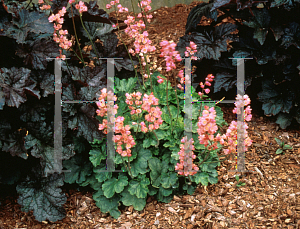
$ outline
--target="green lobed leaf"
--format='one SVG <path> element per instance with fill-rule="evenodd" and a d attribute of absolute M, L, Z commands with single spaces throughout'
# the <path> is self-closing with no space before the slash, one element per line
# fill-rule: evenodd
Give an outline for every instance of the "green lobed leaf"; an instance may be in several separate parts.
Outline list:
<path fill-rule="evenodd" d="M 130 181 L 129 184 L 128 190 L 131 195 L 134 195 L 139 198 L 146 198 L 149 190 L 148 191 L 148 186 L 150 183 L 150 181 L 148 177 L 147 179 L 145 175 L 141 175 L 139 181 L 133 180 Z"/>
<path fill-rule="evenodd" d="M 110 198 L 116 193 L 121 193 L 124 189 L 124 187 L 128 185 L 128 178 L 124 175 L 120 174 L 118 177 L 118 179 L 114 178 L 111 178 L 111 179 L 104 182 L 102 186 L 102 190 L 104 191 L 104 196 L 108 198 Z"/>
<path fill-rule="evenodd" d="M 144 174 L 148 172 L 149 171 L 148 166 L 148 161 L 152 156 L 151 150 L 143 148 L 141 145 L 138 145 L 136 149 L 137 154 L 137 158 L 132 162 L 130 163 L 131 169 L 131 173 L 134 178 L 140 174 Z"/>
<path fill-rule="evenodd" d="M 122 213 L 118 210 L 119 202 L 121 199 L 122 198 L 118 195 L 116 195 L 109 199 L 104 196 L 102 190 L 99 190 L 99 191 L 93 194 L 93 199 L 95 200 L 97 208 L 98 207 L 99 207 L 102 213 L 107 213 L 109 212 L 116 220 L 121 214 Z"/>
<path fill-rule="evenodd" d="M 146 197 L 144 198 L 139 198 L 135 195 L 131 195 L 129 192 L 127 186 L 126 189 L 121 193 L 122 197 L 121 202 L 126 206 L 133 206 L 135 210 L 139 211 L 143 210 L 146 205 Z"/>
<path fill-rule="evenodd" d="M 173 173 L 165 173 L 161 175 L 161 181 L 162 187 L 167 189 L 168 188 L 172 187 L 176 182 L 178 179 L 177 174 Z"/>

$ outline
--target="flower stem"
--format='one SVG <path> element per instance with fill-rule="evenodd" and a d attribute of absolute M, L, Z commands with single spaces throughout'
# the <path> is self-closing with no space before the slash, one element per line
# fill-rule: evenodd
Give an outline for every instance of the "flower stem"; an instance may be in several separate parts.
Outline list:
<path fill-rule="evenodd" d="M 133 177 L 131 173 L 129 159 L 128 157 L 128 167 L 126 164 L 123 158 L 123 156 L 121 156 L 122 161 L 126 169 L 128 170 L 129 174 L 133 180 Z"/>
<path fill-rule="evenodd" d="M 143 80 L 144 89 L 143 89 L 141 84 L 140 83 L 138 79 L 137 72 L 138 71 L 134 68 L 134 69 L 135 73 L 135 77 L 136 77 L 138 82 L 140 86 L 140 89 L 145 92 L 146 88 L 145 84 L 144 83 L 144 79 L 142 76 Z M 120 38 L 124 46 L 125 47 L 130 59 L 131 59 L 131 62 L 133 66 L 134 67 L 134 64 L 130 53 L 129 53 L 128 49 L 123 40 L 121 37 L 122 36 L 119 36 L 119 40 Z M 120 29 L 118 24 L 118 31 L 120 34 Z M 118 15 L 117 17 L 117 24 L 118 22 Z M 139 62 L 140 64 L 140 60 L 138 56 Z M 115 6 L 115 11 L 117 11 L 116 8 Z"/>
<path fill-rule="evenodd" d="M 155 146 L 157 149 L 159 145 L 159 140 L 157 136 L 154 131 L 153 129 L 152 133 L 153 132 L 157 140 L 157 144 Z"/>
<path fill-rule="evenodd" d="M 177 117 L 176 124 L 178 122 L 179 110 L 179 102 L 177 94 L 177 90 L 175 86 L 175 94 L 177 102 Z"/>
<path fill-rule="evenodd" d="M 172 117 L 168 103 L 168 80 L 166 80 L 167 87 L 166 88 L 166 100 L 169 113 L 169 114 L 171 118 L 171 134 L 173 132 L 172 119 Z"/>
<path fill-rule="evenodd" d="M 99 62 L 100 60 L 100 59 L 98 55 L 98 53 L 90 36 L 90 35 L 86 29 L 86 26 L 85 28 L 83 21 L 82 20 L 82 16 L 80 13 L 80 17 L 81 23 L 84 29 L 87 34 L 92 45 L 95 53 L 98 59 Z"/>
<path fill-rule="evenodd" d="M 77 35 L 76 30 L 74 19 L 73 13 L 72 6 L 70 7 L 71 9 L 72 19 L 73 25 L 75 36 L 78 46 L 81 57 L 83 61 L 81 62 L 85 65 L 83 66 L 86 67 L 83 56 L 81 50 L 78 39 Z"/>

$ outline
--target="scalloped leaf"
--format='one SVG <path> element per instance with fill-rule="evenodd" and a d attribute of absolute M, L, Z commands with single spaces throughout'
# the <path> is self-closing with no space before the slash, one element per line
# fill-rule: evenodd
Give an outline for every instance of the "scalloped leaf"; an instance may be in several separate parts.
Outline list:
<path fill-rule="evenodd" d="M 30 134 L 28 134 L 25 138 L 24 136 L 25 142 L 24 146 L 25 146 L 26 151 L 30 149 L 31 155 L 37 158 L 41 158 L 41 164 L 44 169 L 44 173 L 45 173 L 47 177 L 49 173 L 53 171 L 56 167 L 55 163 L 57 158 L 55 158 L 56 154 L 54 154 L 54 147 L 48 145 L 44 143 Z M 57 160 L 66 160 L 75 155 L 74 150 L 74 144 L 70 144 L 62 148 L 62 151 L 61 156 L 62 157 Z M 43 126 L 47 124 L 45 122 Z M 50 133 L 53 137 L 53 132 L 52 134 Z"/>
<path fill-rule="evenodd" d="M 63 166 L 67 169 L 65 170 L 70 170 L 70 172 L 65 172 L 65 182 L 71 184 L 76 183 L 80 184 L 84 182 L 87 178 L 89 176 L 90 176 L 93 170 L 90 161 L 84 161 L 83 155 L 77 154 L 69 160 L 67 160 L 63 161 Z"/>
<path fill-rule="evenodd" d="M 131 151 L 136 152 L 137 156 L 137 158 L 130 163 L 132 176 L 135 177 L 139 175 L 140 174 L 144 174 L 148 172 L 149 171 L 148 166 L 148 161 L 152 156 L 151 150 L 143 148 L 141 145 L 138 145 Z"/>
<path fill-rule="evenodd" d="M 272 1 L 270 8 L 271 6 L 271 8 L 274 7 L 278 7 L 283 5 L 284 7 L 284 9 L 288 10 L 288 11 L 292 9 L 294 7 L 293 4 L 294 6 L 293 2 L 300 2 L 299 0 L 276 0 Z"/>
<path fill-rule="evenodd" d="M 265 115 L 277 115 L 280 111 L 288 113 L 292 106 L 293 102 L 293 100 L 289 97 L 290 95 L 285 96 L 287 97 L 282 97 L 279 92 L 276 91 L 275 86 L 270 80 L 267 80 L 262 82 L 262 91 L 258 93 L 258 100 L 262 102 L 263 102 L 262 108 L 264 111 Z"/>
<path fill-rule="evenodd" d="M 67 103 L 62 105 L 62 110 L 69 113 L 68 128 L 73 129 L 77 127 L 78 129 L 75 136 L 77 137 L 84 136 L 87 141 L 91 142 L 95 139 L 101 139 L 106 136 L 99 130 L 99 121 L 94 117 L 96 114 L 96 109 L 90 104 L 82 103 L 84 104 L 78 103 Z M 66 88 L 63 87 L 62 101 L 90 101 L 95 99 L 96 95 L 96 91 L 100 90 L 92 87 L 82 87 L 79 93 L 70 85 Z"/>
<path fill-rule="evenodd" d="M 40 222 L 44 221 L 47 219 L 50 221 L 55 222 L 64 218 L 65 216 L 65 210 L 63 206 L 66 202 L 67 198 L 64 193 L 61 194 L 62 191 L 59 187 L 63 185 L 63 174 L 52 174 L 52 175 L 44 179 L 40 182 L 31 180 L 27 177 L 26 181 L 18 185 L 17 185 L 16 189 L 19 194 L 18 202 L 22 207 L 22 211 L 27 212 L 33 209 L 33 214 L 36 220 Z"/>
<path fill-rule="evenodd" d="M 230 33 L 235 31 L 237 27 L 235 24 L 228 23 L 224 23 L 214 28 L 200 28 L 197 32 L 193 32 L 189 35 L 185 35 L 181 37 L 175 49 L 175 50 L 180 52 L 181 57 L 185 57 L 184 51 L 186 51 L 186 47 L 190 47 L 190 41 L 193 41 L 197 46 L 197 51 L 195 55 L 198 61 L 202 60 L 203 58 L 210 59 L 218 60 L 221 56 L 221 52 L 227 52 L 228 48 L 227 39 L 234 37 L 235 36 Z"/>
<path fill-rule="evenodd" d="M 29 32 L 36 33 L 36 34 L 43 33 L 53 34 L 54 33 L 54 29 L 52 24 L 48 22 L 48 16 L 43 13 L 39 13 L 35 11 L 31 12 L 25 9 L 22 9 L 19 13 L 19 19 L 17 19 L 13 18 L 11 26 L 7 28 L 6 35 L 15 39 L 16 39 L 17 43 L 19 43 L 24 44 L 27 36 Z"/>
<path fill-rule="evenodd" d="M 297 48 L 300 49 L 300 45 L 299 41 L 300 37 L 300 25 L 296 22 L 290 22 L 288 27 L 284 29 L 284 35 L 282 35 L 282 41 L 280 45 L 287 49 L 292 45 L 293 45 Z"/>
<path fill-rule="evenodd" d="M 23 48 L 19 47 L 18 48 L 15 54 L 23 58 L 24 58 L 24 63 L 31 66 L 35 69 L 44 70 L 47 68 L 47 62 L 52 61 L 54 60 L 46 58 L 54 58 L 60 55 L 59 51 L 59 47 L 54 41 L 49 39 L 42 38 L 36 40 L 30 44 L 29 51 Z"/>
<path fill-rule="evenodd" d="M 8 106 L 14 106 L 18 108 L 19 108 L 20 104 L 25 102 L 27 99 L 26 95 L 24 90 L 26 89 L 32 92 L 34 96 L 35 96 L 40 99 L 39 91 L 33 89 L 36 85 L 36 83 L 29 78 L 29 77 L 31 70 L 26 68 L 21 67 L 21 68 L 12 67 L 11 69 L 3 68 L 2 69 L 3 72 L 0 76 L 0 82 L 2 85 L 0 89 L 3 93 L 2 94 L 2 98 L 5 97 L 5 101 Z"/>
<path fill-rule="evenodd" d="M 129 184 L 128 190 L 131 195 L 135 195 L 138 198 L 146 198 L 149 190 L 148 187 L 149 183 L 150 185 L 150 180 L 145 175 L 141 175 L 141 177 L 139 177 L 139 181 L 133 180 L 130 181 Z"/>
<path fill-rule="evenodd" d="M 204 16 L 209 19 L 217 20 L 218 13 L 217 10 L 212 10 L 213 4 L 214 3 L 200 3 L 191 10 L 188 16 L 186 25 L 186 29 L 185 34 L 188 34 L 192 29 L 196 29 L 197 25 L 200 21 L 202 17 L 203 16 Z"/>
<path fill-rule="evenodd" d="M 103 192 L 104 191 L 100 190 L 93 194 L 93 199 L 95 200 L 97 208 L 98 206 L 103 214 L 109 212 L 111 216 L 115 218 L 116 219 L 118 219 L 121 214 L 122 213 L 118 210 L 119 202 L 121 198 L 119 195 L 116 195 L 111 198 L 107 199 L 103 194 Z"/>
<path fill-rule="evenodd" d="M 265 8 L 264 8 L 260 10 L 256 9 L 253 9 L 254 19 L 249 22 L 245 21 L 243 24 L 250 27 L 251 28 L 255 29 L 253 38 L 257 39 L 261 45 L 263 45 L 265 41 L 268 31 L 271 18 L 269 14 L 269 11 Z"/>
<path fill-rule="evenodd" d="M 124 187 L 128 185 L 128 177 L 123 174 L 119 174 L 118 179 L 114 178 L 114 177 L 109 180 L 105 181 L 102 185 L 102 189 L 105 197 L 110 198 L 116 193 L 121 193 L 124 189 Z"/>
<path fill-rule="evenodd" d="M 144 198 L 139 198 L 135 195 L 131 195 L 129 191 L 127 186 L 126 189 L 121 193 L 122 197 L 121 199 L 122 203 L 126 206 L 133 206 L 136 211 L 142 211 L 146 205 L 146 197 Z"/>
<path fill-rule="evenodd" d="M 290 114 L 280 113 L 277 118 L 276 123 L 279 124 L 282 129 L 286 129 L 291 123 L 293 118 Z"/>

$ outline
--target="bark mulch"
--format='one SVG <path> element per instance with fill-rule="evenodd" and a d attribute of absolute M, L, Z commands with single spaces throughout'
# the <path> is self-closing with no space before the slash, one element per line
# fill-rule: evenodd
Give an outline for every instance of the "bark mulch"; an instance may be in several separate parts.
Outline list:
<path fill-rule="evenodd" d="M 53 223 L 48 221 L 40 222 L 35 220 L 32 212 L 26 213 L 21 212 L 20 206 L 17 202 L 17 196 L 12 195 L 1 200 L 0 211 L 0 228 L 26 228 L 30 229 L 43 228 L 93 228 L 97 229 L 112 228 L 124 229 L 133 228 L 185 228 L 189 229 L 196 228 L 268 228 L 272 229 L 279 228 L 295 229 L 300 227 L 300 152 L 299 125 L 295 125 L 284 130 L 279 129 L 274 117 L 268 118 L 259 110 L 253 110 L 253 117 L 249 125 L 248 133 L 253 143 L 245 155 L 246 161 L 246 169 L 255 172 L 243 174 L 240 180 L 247 185 L 238 188 L 235 176 L 240 174 L 227 172 L 234 169 L 236 164 L 235 159 L 224 161 L 218 169 L 219 183 L 207 187 L 199 186 L 193 195 L 176 196 L 169 204 L 159 203 L 149 196 L 145 209 L 139 212 L 130 207 L 121 208 L 122 215 L 116 220 L 107 214 L 103 214 L 95 204 L 90 191 L 78 191 L 74 189 L 63 189 L 67 194 L 68 199 L 65 205 L 67 216 L 63 220 Z M 200 2 L 194 2 L 189 5 L 179 4 L 171 8 L 160 8 L 153 13 L 153 21 L 148 29 L 149 37 L 159 51 L 159 42 L 164 39 L 178 42 L 179 38 L 184 35 L 186 20 L 191 9 Z M 224 113 L 224 119 L 229 123 L 237 118 L 232 112 L 233 105 L 220 104 Z M 293 150 L 286 150 L 285 154 L 275 155 L 278 146 L 274 137 L 284 140 L 286 144 L 293 146 Z M 160 56 L 158 51 L 153 56 L 157 58 L 157 66 L 165 66 Z M 124 35 L 127 45 L 134 43 Z M 178 69 L 185 68 L 177 63 Z M 127 19 L 124 13 L 120 19 Z M 200 23 L 209 23 L 205 19 Z M 162 75 L 167 75 L 163 69 Z M 116 16 L 112 12 L 109 16 Z"/>

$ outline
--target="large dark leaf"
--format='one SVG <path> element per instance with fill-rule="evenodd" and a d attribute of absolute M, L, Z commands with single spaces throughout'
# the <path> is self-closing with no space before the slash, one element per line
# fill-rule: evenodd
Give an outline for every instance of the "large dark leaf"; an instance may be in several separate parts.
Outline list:
<path fill-rule="evenodd" d="M 267 9 L 265 8 L 264 8 L 260 10 L 257 9 L 253 9 L 253 13 L 255 17 L 254 20 L 252 20 L 249 22 L 246 21 L 242 23 L 254 29 L 254 35 L 253 37 L 259 41 L 261 45 L 263 45 L 265 41 L 268 31 L 271 18 Z"/>
<path fill-rule="evenodd" d="M 280 113 L 277 118 L 276 123 L 279 124 L 282 129 L 286 129 L 286 127 L 287 127 L 291 124 L 293 117 L 289 114 Z"/>
<path fill-rule="evenodd" d="M 204 29 L 200 32 L 193 32 L 189 35 L 185 35 L 181 37 L 177 45 L 176 50 L 180 52 L 181 57 L 185 57 L 184 52 L 186 51 L 186 47 L 190 47 L 190 41 L 193 41 L 197 46 L 197 51 L 195 55 L 199 61 L 204 58 L 209 59 L 219 60 L 221 56 L 221 52 L 225 52 L 229 50 L 227 50 L 227 39 L 230 39 L 231 35 L 230 33 L 236 30 L 236 25 L 230 23 L 226 23 L 216 27 L 217 28 Z"/>
<path fill-rule="evenodd" d="M 12 134 L 8 134 L 9 136 L 9 138 L 5 138 L 5 136 L 2 136 L 3 144 L 2 151 L 8 152 L 13 156 L 17 156 L 27 160 L 28 156 L 28 155 L 26 150 L 24 146 L 24 137 L 25 137 L 27 133 L 26 129 L 19 129 L 21 130 L 25 130 L 25 134 L 24 131 L 16 131 Z M 1 131 L 2 131 L 8 127 L 10 127 L 4 124 L 2 125 L 1 126 Z"/>
<path fill-rule="evenodd" d="M 52 61 L 54 60 L 46 58 L 55 58 L 60 55 L 59 51 L 59 47 L 53 40 L 47 39 L 39 39 L 33 42 L 32 42 L 29 48 L 30 50 L 25 49 L 24 47 L 19 47 L 16 53 L 20 57 L 24 58 L 24 63 L 27 65 L 31 65 L 34 69 L 38 69 L 45 70 L 47 66 L 47 62 Z"/>
<path fill-rule="evenodd" d="M 212 11 L 211 9 L 213 5 L 213 3 L 200 3 L 200 4 L 193 8 L 190 12 L 187 19 L 186 28 L 185 34 L 188 34 L 192 29 L 196 29 L 197 24 L 199 23 L 202 17 L 203 16 L 204 16 L 209 19 L 211 18 L 212 19 L 216 21 L 217 19 L 218 14 L 217 10 Z"/>
<path fill-rule="evenodd" d="M 83 23 L 86 29 L 90 36 L 91 40 L 95 41 L 97 37 L 98 38 L 101 40 L 103 40 L 100 38 L 104 36 L 108 33 L 112 33 L 110 32 L 114 30 L 114 29 L 110 24 L 95 22 L 88 22 L 84 21 Z M 86 38 L 90 38 L 89 37 L 86 32 L 84 28 L 82 27 L 81 26 L 81 30 L 83 34 Z"/>
<path fill-rule="evenodd" d="M 213 2 L 213 6 L 211 7 L 211 11 L 215 10 L 221 7 L 223 7 L 231 3 L 233 1 L 229 0 L 216 0 Z"/>
<path fill-rule="evenodd" d="M 22 102 L 23 104 L 27 99 L 26 95 L 24 90 L 26 89 L 30 91 L 38 98 L 40 98 L 39 91 L 33 90 L 33 89 L 36 85 L 36 83 L 29 79 L 30 72 L 31 70 L 24 68 L 23 67 L 18 69 L 14 67 L 10 68 L 12 69 L 2 68 L 2 71 L 5 73 L 0 74 L 0 87 L 1 85 L 0 91 L 4 92 L 3 93 L 2 96 L 5 97 L 6 104 L 9 106 L 14 106 L 18 108 Z"/>
<path fill-rule="evenodd" d="M 262 86 L 263 91 L 259 92 L 258 95 L 258 99 L 263 102 L 262 108 L 264 111 L 265 115 L 276 115 L 280 112 L 282 111 L 283 112 L 288 113 L 291 108 L 293 103 L 293 99 L 291 94 L 287 90 L 285 96 L 281 95 L 284 93 L 280 93 L 276 90 L 276 86 L 269 80 L 265 80 L 267 81 L 263 81 Z"/>
<path fill-rule="evenodd" d="M 7 29 L 6 35 L 15 39 L 16 39 L 17 43 L 25 43 L 25 40 L 28 34 L 28 32 L 39 33 L 52 33 L 52 35 L 54 31 L 53 24 L 49 22 L 47 17 L 45 14 L 36 12 L 30 12 L 24 9 L 20 11 L 19 15 L 19 19 L 15 19 L 14 17 L 12 23 Z"/>
<path fill-rule="evenodd" d="M 55 76 L 47 71 L 43 70 L 38 70 L 40 71 L 34 70 L 31 73 L 31 78 L 38 82 L 42 91 L 42 96 L 45 97 L 46 97 L 51 94 L 54 94 L 55 89 L 54 84 L 55 80 Z"/>
<path fill-rule="evenodd" d="M 75 183 L 80 184 L 86 181 L 87 177 L 90 176 L 93 170 L 92 169 L 93 167 L 90 161 L 86 161 L 84 160 L 82 155 L 78 154 L 77 154 L 69 160 L 63 161 L 63 166 L 68 170 L 70 170 L 70 172 L 66 172 L 65 175 L 65 182 L 70 184 Z"/>
<path fill-rule="evenodd" d="M 55 222 L 64 218 L 65 216 L 65 210 L 63 206 L 66 202 L 67 198 L 59 187 L 64 184 L 63 179 L 63 174 L 52 174 L 52 175 L 37 182 L 36 179 L 31 180 L 28 176 L 26 181 L 16 187 L 17 191 L 20 195 L 18 199 L 18 203 L 22 206 L 22 211 L 27 212 L 32 210 L 36 220 L 40 222 L 47 220 Z"/>
<path fill-rule="evenodd" d="M 107 77 L 106 72 L 106 68 L 104 69 L 105 68 L 98 66 L 93 67 L 95 68 L 88 67 L 88 66 L 84 68 L 79 68 L 75 66 L 69 66 L 69 68 L 68 69 L 64 63 L 62 63 L 62 69 L 63 71 L 67 71 L 71 76 L 73 80 L 78 81 L 81 85 L 90 86 L 96 88 L 99 90 L 103 88 L 104 84 L 103 82 L 106 82 Z"/>
<path fill-rule="evenodd" d="M 28 151 L 30 148 L 31 155 L 37 158 L 41 158 L 41 164 L 44 169 L 44 172 L 47 177 L 49 173 L 50 174 L 53 173 L 53 172 L 56 167 L 55 163 L 57 163 L 55 157 L 59 154 L 54 154 L 54 147 L 51 146 L 44 143 L 33 136 L 29 134 L 24 138 L 25 140 L 25 147 Z M 75 155 L 74 150 L 74 144 L 70 144 L 62 148 L 61 156 L 62 157 L 57 160 L 66 160 L 70 158 Z"/>
<path fill-rule="evenodd" d="M 75 104 L 69 103 L 63 105 L 63 111 L 70 113 L 71 116 L 68 121 L 68 127 L 72 129 L 78 127 L 77 137 L 84 136 L 89 142 L 93 142 L 94 139 L 101 139 L 105 136 L 99 129 L 99 121 L 94 117 L 96 114 L 96 110 L 91 104 L 73 103 Z M 77 94 L 73 88 L 72 90 L 71 85 L 63 89 L 63 93 L 62 98 L 63 101 L 90 101 L 95 99 L 97 89 L 99 92 L 100 88 L 92 88 L 90 87 L 86 89 L 81 88 L 81 92 Z"/>
<path fill-rule="evenodd" d="M 283 5 L 284 7 L 284 9 L 288 10 L 288 11 L 292 9 L 294 6 L 293 2 L 297 2 L 299 3 L 300 1 L 298 0 L 276 0 L 272 1 L 270 8 L 271 7 L 278 7 Z"/>
<path fill-rule="evenodd" d="M 300 49 L 300 26 L 299 24 L 295 22 L 291 22 L 289 25 L 289 27 L 284 29 L 284 34 L 282 37 L 282 41 L 281 46 L 282 46 L 286 49 L 293 45 L 297 48 Z"/>

